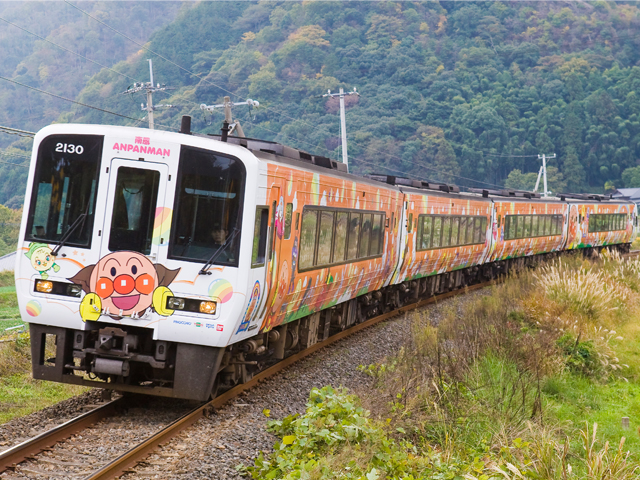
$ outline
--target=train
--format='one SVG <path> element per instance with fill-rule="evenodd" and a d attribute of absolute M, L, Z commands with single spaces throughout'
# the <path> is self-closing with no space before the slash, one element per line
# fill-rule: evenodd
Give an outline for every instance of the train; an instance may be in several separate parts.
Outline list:
<path fill-rule="evenodd" d="M 247 380 L 266 367 L 369 318 L 437 294 L 497 277 L 511 270 L 570 250 L 594 252 L 604 248 L 626 251 L 637 234 L 637 207 L 631 202 L 598 195 L 562 194 L 547 198 L 525 191 L 480 189 L 464 192 L 456 185 L 385 175 L 353 176 L 341 162 L 269 141 L 234 136 L 194 134 L 186 120 L 179 132 L 101 125 L 49 125 L 35 134 L 14 274 L 20 313 L 30 330 L 33 378 L 128 392 L 203 401 Z"/>

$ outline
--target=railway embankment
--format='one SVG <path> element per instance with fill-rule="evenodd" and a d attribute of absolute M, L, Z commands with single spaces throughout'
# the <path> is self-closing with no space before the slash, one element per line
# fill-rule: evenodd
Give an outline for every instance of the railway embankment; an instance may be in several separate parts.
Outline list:
<path fill-rule="evenodd" d="M 311 390 L 304 413 L 268 421 L 268 430 L 278 437 L 271 449 L 240 470 L 252 478 L 377 479 L 453 478 L 458 479 L 617 479 L 640 478 L 640 260 L 609 255 L 593 259 L 570 257 L 508 278 L 505 282 L 464 301 L 453 299 L 441 310 L 425 309 L 414 314 L 406 327 L 411 331 L 398 353 L 359 368 L 373 381 L 372 390 L 359 392 L 340 389 L 336 383 Z"/>

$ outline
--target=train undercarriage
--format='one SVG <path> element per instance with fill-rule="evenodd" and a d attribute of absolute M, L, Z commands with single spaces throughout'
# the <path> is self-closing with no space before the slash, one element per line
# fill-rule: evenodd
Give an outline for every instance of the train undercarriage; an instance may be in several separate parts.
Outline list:
<path fill-rule="evenodd" d="M 76 330 L 30 323 L 33 370 L 33 378 L 121 391 L 190 399 L 203 401 L 250 379 L 257 373 L 285 358 L 325 340 L 330 336 L 374 317 L 433 296 L 500 277 L 512 270 L 520 270 L 557 257 L 560 252 L 505 260 L 412 280 L 362 295 L 357 298 L 277 327 L 269 331 L 225 348 L 153 340 L 151 330 L 133 327 L 120 328 L 111 324 L 91 321 L 91 330 Z M 604 247 L 622 253 L 629 252 L 629 243 Z M 587 256 L 593 255 L 602 248 L 589 248 L 578 251 Z"/>

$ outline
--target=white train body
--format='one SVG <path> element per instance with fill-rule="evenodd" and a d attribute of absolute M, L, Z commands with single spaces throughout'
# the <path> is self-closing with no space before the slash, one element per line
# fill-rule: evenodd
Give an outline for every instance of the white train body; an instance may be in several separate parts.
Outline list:
<path fill-rule="evenodd" d="M 449 289 L 498 274 L 509 267 L 511 259 L 563 250 L 568 231 L 567 201 L 539 203 L 536 210 L 558 219 L 557 234 L 539 231 L 548 241 L 508 240 L 502 233 L 506 216 L 536 211 L 511 203 L 499 211 L 490 195 L 463 194 L 395 185 L 346 174 L 334 162 L 271 143 L 243 139 L 225 142 L 209 137 L 125 127 L 93 125 L 51 125 L 35 136 L 15 271 L 20 313 L 31 329 L 34 378 L 182 398 L 207 399 L 211 393 L 247 379 L 253 371 L 377 313 Z M 629 248 L 636 216 L 635 207 L 625 201 L 596 211 L 617 216 L 603 242 L 586 245 L 574 238 L 571 249 L 611 244 Z M 330 221 L 328 245 L 322 245 L 324 221 Z M 350 232 L 340 236 L 340 219 L 348 219 Z M 445 240 L 439 225 L 456 232 Z M 584 207 L 575 218 L 588 223 Z"/>

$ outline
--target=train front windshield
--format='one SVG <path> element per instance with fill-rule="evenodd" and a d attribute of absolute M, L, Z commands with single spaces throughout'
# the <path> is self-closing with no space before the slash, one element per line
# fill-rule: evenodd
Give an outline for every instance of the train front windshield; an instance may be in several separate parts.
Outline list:
<path fill-rule="evenodd" d="M 94 218 L 94 207 L 96 200 L 98 177 L 102 151 L 103 137 L 86 135 L 52 135 L 44 140 L 39 147 L 34 183 L 30 205 L 26 237 L 30 241 L 57 243 L 71 228 L 74 223 L 81 215 L 86 214 L 84 220 L 70 233 L 67 244 L 89 248 Z"/>
<path fill-rule="evenodd" d="M 172 240 L 170 244 L 169 258 L 198 262 L 206 262 L 217 252 L 214 263 L 222 265 L 238 266 L 238 262 L 246 169 L 240 160 L 206 150 L 183 146 L 181 151 L 172 227 Z"/>

